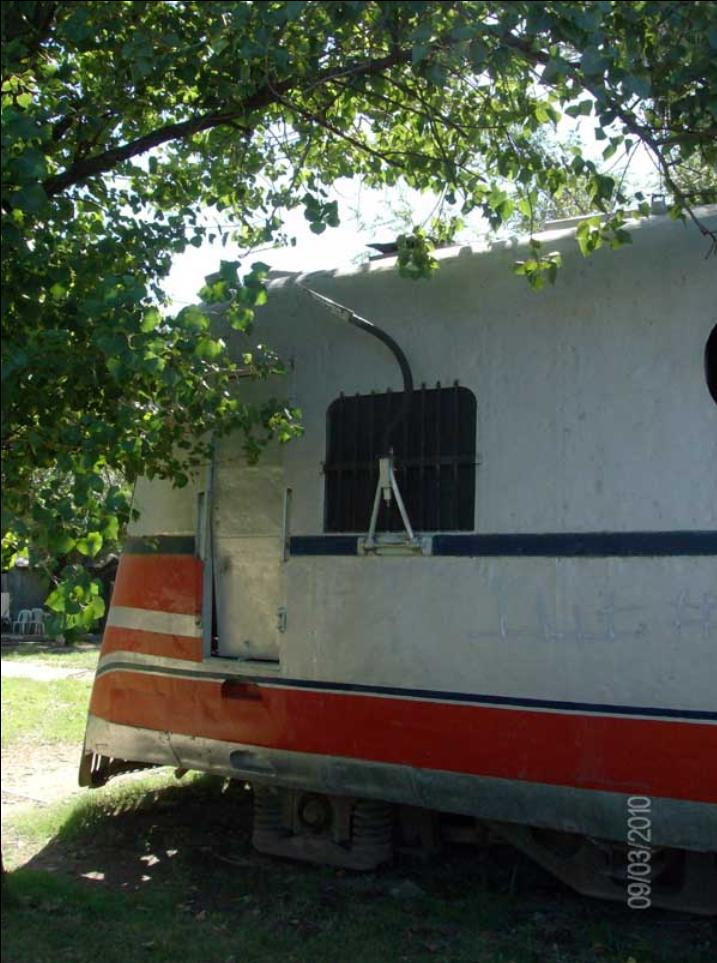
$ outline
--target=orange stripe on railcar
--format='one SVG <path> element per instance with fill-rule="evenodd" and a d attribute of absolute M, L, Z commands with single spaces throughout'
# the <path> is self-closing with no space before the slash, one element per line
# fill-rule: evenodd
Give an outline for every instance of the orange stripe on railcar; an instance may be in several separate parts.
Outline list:
<path fill-rule="evenodd" d="M 112 599 L 112 605 L 142 608 L 184 614 L 199 614 L 201 608 L 202 586 L 202 563 L 196 556 L 173 554 L 125 554 L 121 556 Z"/>
<path fill-rule="evenodd" d="M 102 656 L 119 651 L 139 652 L 150 655 L 201 662 L 203 658 L 202 639 L 198 638 L 111 626 L 105 628 L 102 646 Z"/>
<path fill-rule="evenodd" d="M 111 602 L 110 617 L 104 631 L 101 655 L 121 650 L 192 661 L 202 661 L 202 640 L 194 634 L 187 635 L 151 630 L 147 627 L 111 625 L 112 609 L 116 613 L 123 608 L 174 615 L 198 617 L 201 611 L 203 566 L 201 561 L 193 555 L 169 553 L 134 554 L 125 552 L 121 557 Z"/>
<path fill-rule="evenodd" d="M 387 763 L 524 781 L 717 803 L 717 770 L 707 771 L 703 760 L 717 758 L 717 727 L 707 724 L 488 707 L 262 686 L 252 687 L 252 698 L 225 698 L 221 682 L 192 680 L 162 675 L 148 675 L 120 670 L 101 675 L 95 682 L 90 711 L 98 717 L 121 724 L 285 750 L 357 758 Z"/>

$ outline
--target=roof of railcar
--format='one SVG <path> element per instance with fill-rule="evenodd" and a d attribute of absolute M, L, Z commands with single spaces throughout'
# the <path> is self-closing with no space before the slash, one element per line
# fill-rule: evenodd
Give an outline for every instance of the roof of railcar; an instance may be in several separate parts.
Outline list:
<path fill-rule="evenodd" d="M 444 248 L 434 251 L 435 260 L 446 261 L 496 255 L 517 257 L 531 250 L 529 246 L 530 237 L 526 235 L 516 235 L 512 237 Z M 270 286 L 279 288 L 298 280 L 368 275 L 396 269 L 396 258 L 392 256 L 374 258 L 363 264 L 350 268 L 345 267 L 308 272 L 270 271 L 268 277 Z M 585 216 L 550 222 L 534 238 L 540 242 L 546 252 L 550 249 L 546 245 L 553 245 L 559 248 L 568 243 L 575 237 L 579 224 L 586 219 L 600 215 L 591 214 Z M 682 226 L 668 215 L 652 215 L 634 223 L 629 222 L 624 226 L 632 234 L 680 228 L 699 232 L 698 226 L 688 219 Z M 695 208 L 695 217 L 712 231 L 717 230 L 717 204 Z M 705 254 L 709 253 L 711 241 L 705 236 Z"/>

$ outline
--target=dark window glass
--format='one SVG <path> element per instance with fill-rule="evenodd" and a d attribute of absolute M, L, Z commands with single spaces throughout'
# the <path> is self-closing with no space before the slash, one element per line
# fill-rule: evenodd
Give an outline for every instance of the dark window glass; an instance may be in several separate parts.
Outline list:
<path fill-rule="evenodd" d="M 717 405 L 717 325 L 714 326 L 706 344 L 704 360 L 705 370 L 705 375 L 708 389 L 714 401 Z"/>
<path fill-rule="evenodd" d="M 394 429 L 391 440 L 396 478 L 411 522 L 416 531 L 473 530 L 474 524 L 476 441 L 476 402 L 474 394 L 466 388 L 455 385 L 448 388 L 418 388 L 413 391 L 408 415 Z M 327 457 L 324 468 L 326 479 L 325 530 L 329 532 L 364 532 L 368 530 L 378 476 L 378 463 L 386 424 L 402 403 L 403 392 L 389 392 L 340 397 L 328 409 Z M 376 531 L 399 531 L 404 528 L 397 508 L 394 500 L 388 508 L 382 502 Z"/>

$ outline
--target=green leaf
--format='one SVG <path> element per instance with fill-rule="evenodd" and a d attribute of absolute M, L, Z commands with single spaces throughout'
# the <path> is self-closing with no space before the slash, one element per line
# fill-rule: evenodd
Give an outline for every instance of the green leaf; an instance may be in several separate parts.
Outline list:
<path fill-rule="evenodd" d="M 110 542 L 117 541 L 119 537 L 119 520 L 117 516 L 112 516 L 107 519 L 105 526 L 102 530 L 102 535 L 105 542 L 109 541 Z"/>
<path fill-rule="evenodd" d="M 209 319 L 205 312 L 196 306 L 188 306 L 181 311 L 177 317 L 177 321 L 181 323 L 184 327 L 197 331 L 204 331 L 208 329 L 209 325 Z"/>
<path fill-rule="evenodd" d="M 147 333 L 155 330 L 161 321 L 161 316 L 159 311 L 155 308 L 149 308 L 144 313 L 141 325 L 141 331 Z"/>
<path fill-rule="evenodd" d="M 95 557 L 103 546 L 103 538 L 100 532 L 90 532 L 84 537 L 77 540 L 76 547 L 77 551 L 84 555 L 91 557 Z"/>
<path fill-rule="evenodd" d="M 25 212 L 33 214 L 39 213 L 46 206 L 48 198 L 43 188 L 39 185 L 35 184 L 24 187 L 14 192 L 10 197 L 10 202 L 12 207 Z"/>
<path fill-rule="evenodd" d="M 614 143 L 611 143 L 603 150 L 602 155 L 603 159 L 606 160 L 610 159 L 616 152 L 618 148 Z"/>
<path fill-rule="evenodd" d="M 47 167 L 45 157 L 40 151 L 32 147 L 28 147 L 20 155 L 11 161 L 10 168 L 18 184 L 30 184 L 44 178 L 47 173 Z"/>
<path fill-rule="evenodd" d="M 51 539 L 51 550 L 59 555 L 65 555 L 70 553 L 75 547 L 76 543 L 74 538 L 66 532 L 60 532 Z"/>
<path fill-rule="evenodd" d="M 420 64 L 426 59 L 430 50 L 430 46 L 426 44 L 417 44 L 412 48 L 411 55 L 411 61 L 414 66 Z"/>
<path fill-rule="evenodd" d="M 240 263 L 239 261 L 221 261 L 219 275 L 228 283 L 235 286 L 239 283 L 238 278 L 238 270 Z"/>
<path fill-rule="evenodd" d="M 567 65 L 562 61 L 552 57 L 544 67 L 541 76 L 542 84 L 550 85 L 560 79 L 566 73 Z"/>
<path fill-rule="evenodd" d="M 105 603 L 102 597 L 98 595 L 94 595 L 91 599 L 87 607 L 90 625 L 104 616 L 106 608 Z"/>
<path fill-rule="evenodd" d="M 583 52 L 581 58 L 581 69 L 587 75 L 592 77 L 603 73 L 607 66 L 608 62 L 607 58 L 595 47 L 588 47 Z"/>
<path fill-rule="evenodd" d="M 212 339 L 208 337 L 201 337 L 197 342 L 194 351 L 195 355 L 199 358 L 207 360 L 213 360 L 219 357 L 224 350 L 225 346 L 224 342 L 220 339 Z"/>
<path fill-rule="evenodd" d="M 642 74 L 629 74 L 623 81 L 623 86 L 626 92 L 637 95 L 642 98 L 646 98 L 650 96 L 651 90 L 651 85 L 649 76 Z"/>
<path fill-rule="evenodd" d="M 572 117 L 585 116 L 589 116 L 592 112 L 594 104 L 591 99 L 584 99 L 578 103 L 570 105 L 566 108 L 565 113 Z"/>
<path fill-rule="evenodd" d="M 480 69 L 484 64 L 488 58 L 489 50 L 487 45 L 481 38 L 477 38 L 469 45 L 469 59 L 473 68 Z"/>
<path fill-rule="evenodd" d="M 65 612 L 66 608 L 66 595 L 64 591 L 60 589 L 56 589 L 49 594 L 45 601 L 45 606 L 54 612 L 61 613 Z"/>

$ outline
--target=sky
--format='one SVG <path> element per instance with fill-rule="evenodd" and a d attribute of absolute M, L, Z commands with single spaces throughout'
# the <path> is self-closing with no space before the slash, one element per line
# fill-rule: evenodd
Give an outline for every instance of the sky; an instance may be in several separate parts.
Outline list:
<path fill-rule="evenodd" d="M 330 198 L 338 200 L 341 223 L 337 228 L 327 228 L 320 236 L 312 233 L 301 208 L 288 212 L 284 220 L 286 234 L 297 239 L 294 247 L 256 249 L 245 261 L 246 268 L 256 259 L 268 264 L 273 270 L 308 273 L 319 270 L 348 269 L 366 259 L 370 252 L 366 245 L 372 241 L 394 241 L 397 233 L 395 212 L 410 206 L 413 224 L 422 224 L 433 217 L 438 199 L 433 195 L 423 195 L 405 188 L 387 188 L 383 190 L 370 190 L 362 186 L 358 178 L 341 180 L 334 185 Z M 197 301 L 205 276 L 218 270 L 220 260 L 239 260 L 242 253 L 237 245 L 205 242 L 201 248 L 190 247 L 176 258 L 163 287 L 177 308 Z M 564 117 L 558 125 L 558 139 L 568 141 L 571 136 L 579 136 L 586 156 L 598 160 L 606 142 L 594 141 L 590 118 L 571 119 Z M 633 190 L 655 191 L 657 182 L 654 167 L 649 157 L 643 152 L 637 152 L 630 165 L 630 184 Z M 487 232 L 486 222 L 477 213 L 469 218 L 466 226 L 456 241 L 463 244 L 474 242 Z"/>
<path fill-rule="evenodd" d="M 326 269 L 349 268 L 370 253 L 366 245 L 371 242 L 396 240 L 396 226 L 384 226 L 392 209 L 410 203 L 415 223 L 419 224 L 430 218 L 438 200 L 432 195 L 419 195 L 416 191 L 388 189 L 382 191 L 365 189 L 357 180 L 346 179 L 335 184 L 330 199 L 337 199 L 342 220 L 337 228 L 327 228 L 321 236 L 312 233 L 301 208 L 288 212 L 284 221 L 286 235 L 297 237 L 294 247 L 256 249 L 246 260 L 247 266 L 257 259 L 269 264 L 274 271 L 309 272 Z M 237 245 L 206 242 L 201 248 L 190 248 L 175 259 L 171 272 L 163 287 L 178 305 L 195 302 L 205 276 L 217 270 L 220 260 L 239 259 L 240 251 Z"/>

